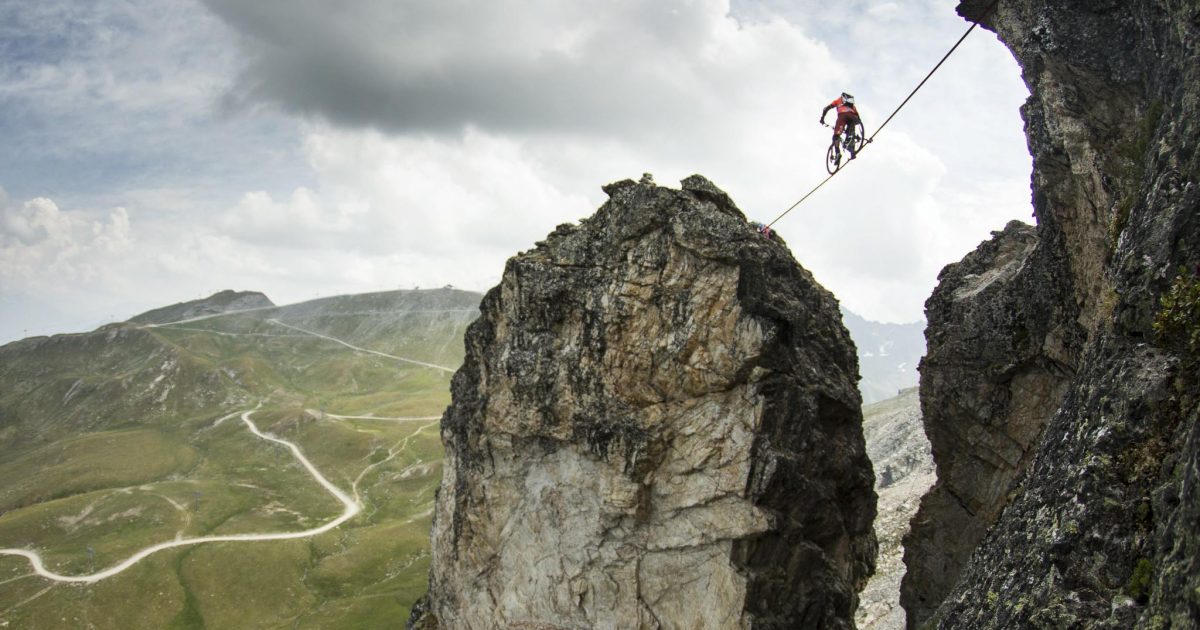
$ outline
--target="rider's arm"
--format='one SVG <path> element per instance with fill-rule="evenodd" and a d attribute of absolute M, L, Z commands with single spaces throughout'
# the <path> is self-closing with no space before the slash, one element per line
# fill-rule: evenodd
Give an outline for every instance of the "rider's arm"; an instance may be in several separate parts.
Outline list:
<path fill-rule="evenodd" d="M 820 122 L 824 125 L 824 120 L 829 110 L 833 108 L 836 104 L 830 104 L 824 108 L 820 117 Z"/>

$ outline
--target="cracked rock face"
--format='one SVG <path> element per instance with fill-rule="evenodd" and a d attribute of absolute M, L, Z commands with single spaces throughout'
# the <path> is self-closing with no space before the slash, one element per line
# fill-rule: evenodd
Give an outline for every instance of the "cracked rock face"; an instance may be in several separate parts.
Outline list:
<path fill-rule="evenodd" d="M 500 285 L 488 293 L 466 338 L 467 358 L 452 384 L 453 403 L 442 420 L 446 467 L 434 517 L 429 594 L 414 608 L 411 627 L 428 628 L 850 628 L 858 592 L 873 569 L 875 552 L 873 476 L 863 443 L 855 354 L 834 300 L 794 260 L 783 243 L 756 234 L 723 191 L 695 175 L 678 190 L 628 180 L 604 187 L 611 200 L 578 226 L 561 226 L 534 249 L 510 259 Z"/>
<path fill-rule="evenodd" d="M 1013 221 L 963 260 L 942 270 L 938 287 L 927 302 L 927 353 L 920 364 L 922 416 L 937 466 L 937 484 L 923 499 L 904 542 L 907 571 L 902 583 L 901 602 L 912 626 L 925 621 L 954 585 L 976 546 L 999 516 L 1018 477 L 1027 469 L 1034 445 L 1053 412 L 1058 408 L 1078 361 L 1083 334 L 1071 312 L 1057 306 L 1072 301 L 1072 291 L 1062 277 L 1049 273 L 1060 261 L 1048 260 L 1052 250 L 1042 247 L 1034 227 Z"/>
<path fill-rule="evenodd" d="M 930 302 L 930 359 L 922 374 L 921 396 L 941 482 L 927 501 L 941 504 L 918 515 L 905 562 L 918 569 L 905 579 L 910 628 L 1200 628 L 1200 395 L 1200 360 L 1193 350 L 1160 338 L 1152 325 L 1163 309 L 1160 298 L 1178 278 L 1194 281 L 1200 260 L 1200 10 L 1194 2 L 1178 0 L 1004 0 L 988 15 L 990 0 L 967 0 L 958 11 L 994 30 L 1016 56 L 1032 95 L 1023 109 L 1033 162 L 1033 203 L 1039 226 L 1021 272 L 1010 275 L 1011 257 L 993 256 L 967 278 L 949 268 Z M 1028 388 L 1008 366 L 1054 367 L 1063 381 L 1060 402 L 1034 405 L 1058 397 L 1058 385 Z M 1011 248 L 1018 239 L 1002 234 L 969 257 Z M 955 576 L 938 583 L 929 569 L 943 561 Z M 1005 288 L 975 292 L 969 287 L 991 276 Z M 1018 327 L 1002 325 L 1029 316 L 1050 326 Z M 1023 282 L 1021 275 L 1045 278 L 1043 282 Z M 954 364 L 976 367 L 955 374 Z M 1017 474 L 1003 473 L 1015 461 Z"/>

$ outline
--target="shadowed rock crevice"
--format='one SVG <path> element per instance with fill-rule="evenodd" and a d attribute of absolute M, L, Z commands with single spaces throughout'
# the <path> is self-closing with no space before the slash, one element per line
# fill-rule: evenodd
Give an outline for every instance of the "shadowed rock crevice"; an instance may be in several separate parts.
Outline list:
<path fill-rule="evenodd" d="M 415 627 L 850 628 L 858 591 L 874 568 L 874 479 L 863 445 L 855 353 L 834 299 L 797 264 L 781 240 L 767 240 L 751 228 L 726 194 L 696 175 L 678 190 L 625 180 L 604 187 L 611 198 L 595 215 L 575 225 L 560 226 L 534 249 L 510 259 L 500 285 L 489 292 L 466 338 L 467 360 L 452 381 L 453 403 L 442 420 L 446 465 L 435 517 L 429 594 L 410 620 Z"/>
<path fill-rule="evenodd" d="M 879 544 L 879 551 L 875 573 L 861 593 L 856 619 L 858 630 L 894 630 L 905 626 L 905 613 L 899 602 L 901 580 L 905 576 L 902 541 L 910 529 L 910 523 L 924 494 L 929 490 L 936 478 L 930 447 L 922 426 L 918 393 L 916 387 L 901 391 L 900 396 L 863 406 L 864 430 L 868 452 L 876 472 L 876 489 L 878 496 L 878 516 L 874 525 Z"/>

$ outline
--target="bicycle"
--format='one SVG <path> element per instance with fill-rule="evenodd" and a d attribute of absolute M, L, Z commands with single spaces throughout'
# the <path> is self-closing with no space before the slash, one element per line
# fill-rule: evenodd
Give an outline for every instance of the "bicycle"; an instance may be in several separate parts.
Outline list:
<path fill-rule="evenodd" d="M 865 129 L 860 121 L 846 126 L 845 134 L 840 143 L 835 139 L 831 142 L 826 155 L 826 167 L 829 174 L 833 175 L 842 167 L 843 148 L 849 154 L 852 161 L 867 142 L 866 138 Z M 831 126 L 825 123 L 826 128 Z"/>

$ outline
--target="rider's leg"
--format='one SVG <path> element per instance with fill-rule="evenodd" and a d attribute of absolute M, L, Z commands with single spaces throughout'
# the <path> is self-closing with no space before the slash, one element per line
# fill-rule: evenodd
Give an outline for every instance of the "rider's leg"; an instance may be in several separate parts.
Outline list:
<path fill-rule="evenodd" d="M 849 118 L 846 114 L 839 114 L 835 124 L 833 141 L 838 147 L 839 152 L 841 151 L 842 145 L 841 135 L 843 130 L 847 130 L 848 126 Z"/>
<path fill-rule="evenodd" d="M 851 159 L 856 158 L 857 139 L 857 126 L 859 123 L 857 117 L 851 117 L 847 116 L 847 134 L 846 147 Z"/>
<path fill-rule="evenodd" d="M 835 139 L 839 137 L 844 129 L 846 128 L 847 122 L 847 118 L 845 114 L 839 114 L 836 121 L 833 133 Z"/>

